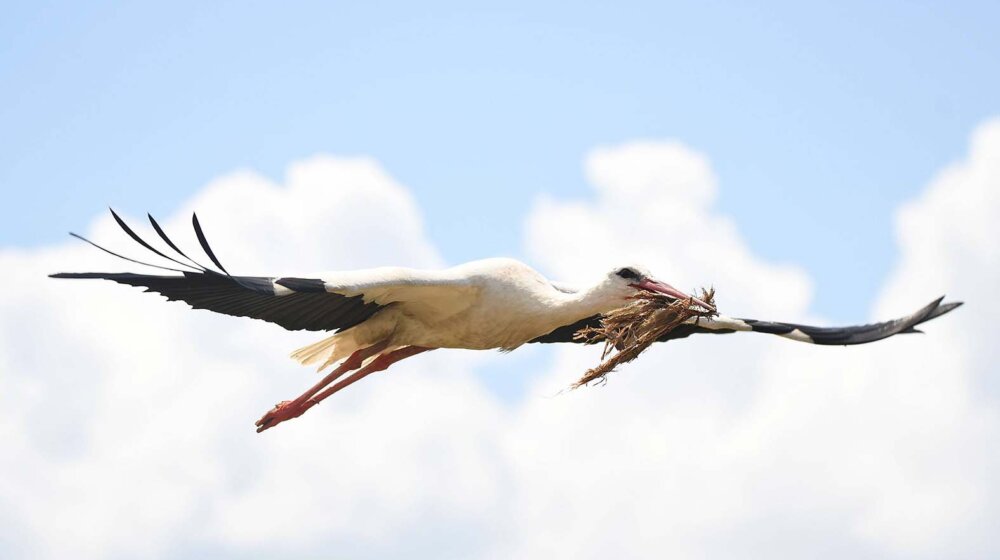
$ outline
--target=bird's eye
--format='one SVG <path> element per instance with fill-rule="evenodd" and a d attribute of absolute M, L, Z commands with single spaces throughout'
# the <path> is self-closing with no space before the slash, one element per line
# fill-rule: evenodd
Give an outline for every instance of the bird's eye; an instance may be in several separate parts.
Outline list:
<path fill-rule="evenodd" d="M 630 268 L 622 268 L 616 272 L 617 275 L 625 279 L 634 280 L 639 279 L 639 274 L 634 270 Z"/>

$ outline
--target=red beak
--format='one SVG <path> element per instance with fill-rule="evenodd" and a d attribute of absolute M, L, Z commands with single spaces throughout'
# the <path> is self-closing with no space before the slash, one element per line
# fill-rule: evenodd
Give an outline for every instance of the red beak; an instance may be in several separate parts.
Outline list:
<path fill-rule="evenodd" d="M 690 296 L 679 290 L 665 283 L 650 279 L 645 279 L 639 282 L 631 284 L 631 286 L 653 292 L 660 293 L 678 299 L 690 299 L 697 304 L 709 310 L 715 312 L 716 308 L 697 298 Z"/>

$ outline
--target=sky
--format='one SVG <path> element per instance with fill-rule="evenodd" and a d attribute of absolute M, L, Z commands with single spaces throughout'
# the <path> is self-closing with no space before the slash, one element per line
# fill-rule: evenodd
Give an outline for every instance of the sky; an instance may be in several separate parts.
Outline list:
<path fill-rule="evenodd" d="M 594 147 L 638 139 L 677 139 L 707 154 L 726 194 L 720 201 L 757 252 L 806 269 L 817 283 L 813 309 L 831 319 L 853 320 L 869 310 L 894 255 L 890 215 L 943 165 L 959 156 L 971 128 L 1000 110 L 1000 76 L 992 71 L 1000 45 L 992 24 L 1000 15 L 996 3 L 926 2 L 719 3 L 711 2 L 575 3 L 572 11 L 559 4 L 505 2 L 471 8 L 465 3 L 173 3 L 169 4 L 9 2 L 0 25 L 0 76 L 9 87 L 0 88 L 0 180 L 6 200 L 0 212 L 0 240 L 6 246 L 35 247 L 60 240 L 106 206 L 164 216 L 213 177 L 237 169 L 251 169 L 278 180 L 288 162 L 319 153 L 373 156 L 416 193 L 426 213 L 429 234 L 449 264 L 496 255 L 526 257 L 520 224 L 537 195 L 588 196 L 581 160 Z"/>
<path fill-rule="evenodd" d="M 1000 10 L 990 3 L 642 3 L 470 7 L 465 4 L 175 4 L 39 3 L 9 4 L 0 25 L 0 223 L 0 402 L 9 418 L 0 427 L 0 556 L 16 558 L 380 557 L 660 557 L 887 558 L 996 557 L 1000 411 L 994 287 L 1000 283 L 1000 77 L 993 70 L 1000 46 L 991 25 Z M 763 319 L 849 324 L 905 314 L 943 293 L 968 304 L 927 326 L 927 334 L 855 348 L 818 348 L 756 335 L 681 341 L 653 349 L 599 388 L 561 392 L 597 359 L 593 348 L 528 348 L 509 354 L 438 351 L 414 358 L 337 396 L 300 419 L 258 436 L 250 425 L 265 409 L 312 384 L 313 374 L 285 357 L 316 336 L 191 310 L 121 286 L 40 280 L 57 270 L 97 270 L 122 265 L 65 235 L 69 229 L 126 251 L 130 247 L 104 210 L 109 204 L 137 221 L 149 210 L 189 246 L 188 216 L 197 209 L 222 260 L 232 272 L 265 275 L 389 264 L 436 267 L 499 254 L 522 258 L 556 279 L 581 280 L 621 262 L 640 262 L 680 288 L 715 284 L 724 312 Z"/>

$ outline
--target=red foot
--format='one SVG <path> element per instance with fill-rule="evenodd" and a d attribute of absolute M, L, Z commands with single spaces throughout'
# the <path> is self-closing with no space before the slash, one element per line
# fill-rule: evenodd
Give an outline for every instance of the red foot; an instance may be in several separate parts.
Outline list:
<path fill-rule="evenodd" d="M 307 399 L 306 401 L 299 403 L 295 401 L 283 401 L 278 404 L 255 423 L 258 433 L 273 427 L 285 421 L 299 417 L 310 408 L 317 403 L 311 399 Z"/>

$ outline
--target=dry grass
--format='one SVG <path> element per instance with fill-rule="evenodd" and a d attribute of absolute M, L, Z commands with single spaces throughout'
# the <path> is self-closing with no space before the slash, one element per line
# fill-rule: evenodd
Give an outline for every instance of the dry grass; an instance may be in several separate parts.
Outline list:
<path fill-rule="evenodd" d="M 606 380 L 605 376 L 621 364 L 634 360 L 653 343 L 662 336 L 691 318 L 700 317 L 708 318 L 717 315 L 715 311 L 705 308 L 689 298 L 675 300 L 661 294 L 649 292 L 641 292 L 627 305 L 604 315 L 600 326 L 581 329 L 574 336 L 589 343 L 605 342 L 602 358 L 602 363 L 588 372 L 571 386 L 575 389 L 596 380 Z M 699 299 L 714 307 L 714 289 L 703 290 Z M 617 351 L 609 357 L 612 348 Z"/>

